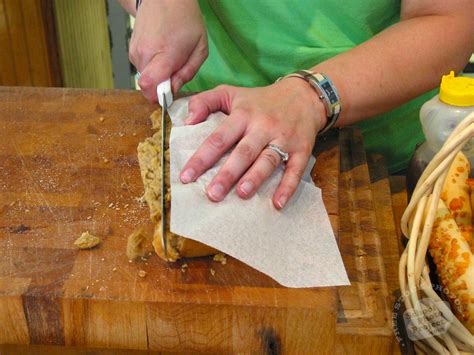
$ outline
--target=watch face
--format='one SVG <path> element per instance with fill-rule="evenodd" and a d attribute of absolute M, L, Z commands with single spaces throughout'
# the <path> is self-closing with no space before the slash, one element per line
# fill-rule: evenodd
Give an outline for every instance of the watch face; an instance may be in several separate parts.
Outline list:
<path fill-rule="evenodd" d="M 331 104 L 333 104 L 337 102 L 338 100 L 336 95 L 329 82 L 326 82 L 321 85 L 321 86 L 326 93 L 328 97 Z"/>

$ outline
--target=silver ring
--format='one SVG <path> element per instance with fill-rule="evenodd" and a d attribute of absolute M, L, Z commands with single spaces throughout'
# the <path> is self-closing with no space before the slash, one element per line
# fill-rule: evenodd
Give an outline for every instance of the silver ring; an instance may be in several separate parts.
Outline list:
<path fill-rule="evenodd" d="M 277 153 L 280 157 L 283 163 L 286 163 L 289 159 L 289 154 L 281 149 L 280 147 L 274 144 L 269 144 L 264 148 L 266 149 L 270 149 Z"/>

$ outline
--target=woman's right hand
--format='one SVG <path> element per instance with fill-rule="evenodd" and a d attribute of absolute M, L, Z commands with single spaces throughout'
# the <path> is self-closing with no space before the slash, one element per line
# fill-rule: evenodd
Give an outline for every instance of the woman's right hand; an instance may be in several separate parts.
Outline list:
<path fill-rule="evenodd" d="M 184 84 L 192 79 L 208 56 L 208 49 L 207 34 L 197 0 L 143 0 L 137 12 L 135 24 L 130 44 L 129 55 L 130 60 L 141 74 L 138 83 L 145 97 L 151 102 L 157 102 L 156 87 L 160 83 L 171 77 L 173 93 L 176 93 Z"/>

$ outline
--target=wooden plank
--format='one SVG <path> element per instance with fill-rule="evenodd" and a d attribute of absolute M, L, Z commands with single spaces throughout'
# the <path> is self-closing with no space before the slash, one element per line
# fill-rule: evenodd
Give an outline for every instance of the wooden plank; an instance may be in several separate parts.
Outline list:
<path fill-rule="evenodd" d="M 52 15 L 52 0 L 25 0 L 21 1 L 7 0 L 0 0 L 0 48 L 0 66 L 2 70 L 0 74 L 0 85 L 12 85 L 43 86 L 60 85 L 61 81 L 56 46 L 56 39 L 54 25 L 54 19 Z"/>
<path fill-rule="evenodd" d="M 49 78 L 50 82 L 50 86 L 59 87 L 63 86 L 62 83 L 60 63 L 58 44 L 53 4 L 53 0 L 39 0 L 40 4 L 42 23 L 44 29 L 46 50 L 48 54 Z"/>
<path fill-rule="evenodd" d="M 62 73 L 63 84 L 67 87 L 84 88 L 113 88 L 111 53 L 107 23 L 106 4 L 105 0 L 94 1 L 84 0 L 67 1 L 55 0 L 54 5 Z"/>
<path fill-rule="evenodd" d="M 26 33 L 27 30 L 23 14 L 21 2 L 13 0 L 5 0 L 5 8 L 9 25 L 8 28 L 10 39 L 12 44 L 11 47 L 14 64 L 13 69 L 15 73 L 16 81 L 17 85 L 24 86 L 32 86 L 32 79 L 30 71 L 30 62 L 29 64 L 30 57 L 26 41 L 27 34 Z M 32 28 L 27 31 L 38 31 L 38 28 Z"/>
<path fill-rule="evenodd" d="M 115 302 L 108 300 L 97 300 L 79 299 L 65 299 L 62 301 L 65 327 L 65 341 L 66 345 L 79 345 L 88 347 L 109 348 L 136 349 L 148 349 L 147 330 L 147 326 L 145 308 L 145 304 L 137 302 Z"/>
<path fill-rule="evenodd" d="M 0 297 L 0 338 L 2 343 L 19 344 L 29 344 L 29 336 L 27 322 L 24 315 L 21 297 L 17 296 L 9 297 L 11 296 Z"/>
<path fill-rule="evenodd" d="M 10 354 L 33 355 L 164 355 L 171 354 L 175 355 L 177 353 L 167 353 L 154 351 L 144 350 L 117 349 L 91 348 L 81 348 L 74 346 L 62 346 L 40 345 L 29 345 L 7 344 L 0 344 L 0 353 L 10 355 Z"/>
<path fill-rule="evenodd" d="M 41 2 L 38 0 L 23 0 L 19 3 L 21 6 L 21 10 L 28 32 L 24 39 L 27 46 L 27 53 L 29 60 L 29 67 L 30 85 L 35 86 L 50 86 L 53 84 L 50 71 L 48 47 L 47 49 L 45 27 L 43 21 L 43 16 L 41 10 Z"/>
<path fill-rule="evenodd" d="M 10 28 L 6 6 L 6 0 L 0 0 L 0 48 L 2 48 L 2 51 L 0 51 L 0 68 L 4 68 L 0 72 L 0 85 L 17 85 L 17 81 L 15 73 L 15 67 L 13 55 L 12 42 L 10 36 Z"/>
<path fill-rule="evenodd" d="M 387 283 L 389 300 L 389 304 L 393 304 L 398 296 L 399 290 L 398 269 L 398 265 L 401 254 L 395 221 L 394 213 L 392 203 L 392 196 L 390 182 L 390 178 L 383 157 L 379 155 L 368 155 L 368 165 L 371 181 L 371 191 L 373 198 L 377 224 L 377 229 L 381 240 L 384 240 L 381 246 L 385 268 L 385 278 Z"/>
<path fill-rule="evenodd" d="M 323 353 L 330 353 L 334 351 L 334 337 L 335 327 L 333 306 L 332 302 L 325 304 L 321 301 L 317 311 L 303 308 L 230 306 L 226 305 L 222 306 L 209 305 L 198 307 L 187 304 L 149 304 L 148 309 L 149 349 L 164 351 L 189 351 L 239 353 L 308 353 L 317 348 Z M 333 298 L 328 293 L 327 301 Z M 310 337 L 304 335 L 313 334 L 318 336 Z M 320 341 L 324 339 L 329 341 Z"/>
<path fill-rule="evenodd" d="M 391 294 L 396 288 L 396 267 L 398 260 L 393 250 L 393 242 L 396 243 L 390 204 L 386 203 L 391 199 L 387 181 L 383 176 L 383 169 L 377 166 L 371 169 L 373 179 L 371 183 L 368 165 L 360 132 L 345 130 L 340 133 L 341 168 L 339 196 L 340 208 L 340 224 L 339 235 L 342 255 L 352 286 L 338 287 L 339 305 L 336 345 L 337 353 L 347 353 L 349 349 L 357 350 L 370 349 L 377 353 L 393 352 L 396 346 L 391 326 L 391 311 L 393 300 Z"/>
<path fill-rule="evenodd" d="M 28 290 L 22 297 L 23 303 L 23 309 L 28 327 L 28 331 L 30 336 L 30 344 L 65 345 L 64 334 L 64 329 L 61 312 L 60 304 L 57 299 L 48 295 L 45 296 L 31 295 Z"/>
<path fill-rule="evenodd" d="M 60 89 L 0 88 L 0 133 L 5 139 L 0 148 L 0 277 L 15 285 L 22 279 L 23 288 L 8 286 L 0 282 L 0 297 L 21 297 L 30 344 L 56 344 L 133 349 L 149 349 L 181 351 L 254 352 L 281 350 L 285 352 L 308 352 L 315 348 L 331 353 L 335 348 L 336 302 L 336 288 L 302 289 L 286 289 L 268 277 L 230 257 L 224 266 L 208 257 L 169 264 L 155 256 L 141 263 L 129 263 L 125 255 L 127 237 L 136 227 L 149 224 L 148 208 L 137 202 L 143 191 L 136 155 L 137 144 L 152 134 L 147 117 L 157 108 L 149 103 L 137 92 Z M 313 177 L 320 182 L 333 226 L 337 232 L 339 218 L 337 183 L 324 177 L 339 175 L 339 149 L 336 135 L 319 154 Z M 72 243 L 85 229 L 102 237 L 102 244 L 96 249 L 79 251 Z M 222 323 L 230 325 L 218 333 L 209 325 Z M 185 273 L 180 269 L 183 263 L 189 264 Z M 144 278 L 139 276 L 140 269 L 147 272 Z M 210 321 L 210 314 L 219 321 Z"/>
<path fill-rule="evenodd" d="M 343 334 L 338 337 L 339 342 L 338 347 L 337 354 L 397 354 L 397 348 L 399 347 L 394 347 L 392 343 L 385 337 L 369 335 L 364 336 L 347 334 Z"/>

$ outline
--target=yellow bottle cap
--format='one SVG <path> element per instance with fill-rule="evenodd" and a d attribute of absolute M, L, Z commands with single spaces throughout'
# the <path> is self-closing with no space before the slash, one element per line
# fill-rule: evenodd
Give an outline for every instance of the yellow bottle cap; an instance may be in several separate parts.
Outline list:
<path fill-rule="evenodd" d="M 455 77 L 454 72 L 455 71 L 451 71 L 449 75 L 444 75 L 441 82 L 439 95 L 439 99 L 443 102 L 450 105 L 459 106 L 474 106 L 474 78 L 464 77 Z"/>

